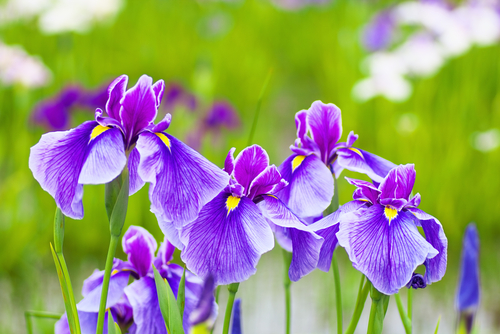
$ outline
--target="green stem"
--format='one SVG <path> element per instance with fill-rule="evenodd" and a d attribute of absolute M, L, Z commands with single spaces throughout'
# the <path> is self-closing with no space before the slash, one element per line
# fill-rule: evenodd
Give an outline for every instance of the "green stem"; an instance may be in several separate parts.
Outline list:
<path fill-rule="evenodd" d="M 58 320 L 62 317 L 60 316 L 62 315 L 55 313 L 40 311 L 26 311 L 25 313 L 25 317 L 27 329 L 27 334 L 32 334 L 33 332 L 31 317 L 40 318 L 46 318 L 51 319 Z"/>
<path fill-rule="evenodd" d="M 272 73 L 272 69 L 270 69 L 262 87 L 259 96 L 257 103 L 256 109 L 249 136 L 248 147 L 252 144 L 254 134 L 256 129 L 257 123 L 259 117 L 263 96 L 264 94 L 270 79 Z"/>
<path fill-rule="evenodd" d="M 362 313 L 367 297 L 371 287 L 371 282 L 367 281 L 363 288 L 364 279 L 365 281 L 365 277 L 363 274 L 362 276 L 358 292 L 358 296 L 356 302 L 355 309 L 352 316 L 351 321 L 345 333 L 346 334 L 353 334 L 356 328 Z"/>
<path fill-rule="evenodd" d="M 228 288 L 229 294 L 226 308 L 225 315 L 223 329 L 223 334 L 228 334 L 229 332 L 230 321 L 231 321 L 232 310 L 236 294 L 238 290 L 239 284 L 240 283 L 233 283 L 229 285 L 228 284 Z"/>
<path fill-rule="evenodd" d="M 81 333 L 78 312 L 76 307 L 76 303 L 69 274 L 66 263 L 64 257 L 62 253 L 56 253 L 58 258 L 60 262 L 64 277 L 66 281 L 66 285 L 68 293 L 69 298 L 69 302 L 71 306 L 73 315 L 74 317 L 75 325 L 75 329 L 77 334 Z"/>
<path fill-rule="evenodd" d="M 336 254 L 334 251 L 332 258 L 332 268 L 334 279 L 335 290 L 336 300 L 337 325 L 337 332 L 338 334 L 342 334 L 343 330 L 343 326 L 342 305 L 341 286 L 340 277 L 338 263 L 336 258 Z"/>
<path fill-rule="evenodd" d="M 284 268 L 284 272 L 283 281 L 285 292 L 285 297 L 286 319 L 286 334 L 290 334 L 291 328 L 291 290 L 290 292 L 291 285 L 291 281 L 289 277 L 289 269 L 292 259 L 292 254 L 287 251 L 283 249 Z"/>
<path fill-rule="evenodd" d="M 411 326 L 411 320 L 410 320 L 405 312 L 402 301 L 401 302 L 401 297 L 398 292 L 395 296 L 396 301 L 401 320 L 405 329 L 406 334 L 411 334 L 412 331 Z"/>
<path fill-rule="evenodd" d="M 389 300 L 389 296 L 382 293 L 376 289 L 372 285 L 371 289 L 370 294 L 372 301 L 369 320 L 368 329 L 367 334 L 381 334 L 383 327 L 383 323 L 387 309 L 388 304 Z"/>
<path fill-rule="evenodd" d="M 112 233 L 110 240 L 106 262 L 105 266 L 105 270 L 102 287 L 99 310 L 97 327 L 96 334 L 103 334 L 105 312 L 109 285 L 113 263 L 114 257 L 119 240 L 119 236 L 113 235 Z"/>
<path fill-rule="evenodd" d="M 411 322 L 412 320 L 412 312 L 413 296 L 412 298 L 413 293 L 413 289 L 411 288 L 410 288 L 408 290 L 408 306 L 407 308 L 408 312 L 408 317 Z"/>

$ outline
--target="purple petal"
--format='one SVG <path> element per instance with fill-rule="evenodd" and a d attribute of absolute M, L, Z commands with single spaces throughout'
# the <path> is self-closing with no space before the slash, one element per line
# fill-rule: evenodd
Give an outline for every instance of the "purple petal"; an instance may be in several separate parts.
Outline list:
<path fill-rule="evenodd" d="M 215 130 L 225 127 L 231 129 L 239 127 L 240 121 L 237 113 L 233 106 L 229 102 L 225 101 L 215 101 L 210 108 L 207 114 L 204 118 L 203 123 L 208 129 Z"/>
<path fill-rule="evenodd" d="M 248 198 L 252 199 L 259 195 L 272 193 L 276 193 L 276 187 L 284 188 L 287 183 L 281 184 L 282 179 L 277 167 L 274 164 L 265 168 L 252 182 L 248 190 Z"/>
<path fill-rule="evenodd" d="M 407 208 L 407 210 L 414 214 L 419 219 L 427 241 L 439 252 L 436 256 L 430 259 L 426 263 L 426 271 L 425 276 L 426 284 L 430 284 L 437 281 L 441 280 L 446 271 L 447 261 L 447 250 L 448 242 L 441 224 L 437 219 L 421 210 L 416 208 Z"/>
<path fill-rule="evenodd" d="M 78 314 L 80 323 L 81 334 L 95 334 L 97 328 L 98 312 L 85 312 L 78 310 Z M 66 313 L 62 317 L 55 325 L 55 334 L 70 334 L 70 331 Z M 108 312 L 106 312 L 104 322 L 103 334 L 108 334 Z"/>
<path fill-rule="evenodd" d="M 108 294 L 106 306 L 108 308 L 113 306 L 123 297 L 124 289 L 127 285 L 129 281 L 130 273 L 129 271 L 120 271 L 122 272 L 117 272 L 111 275 L 108 291 Z M 98 312 L 99 310 L 100 299 L 102 290 L 102 279 L 99 285 L 98 285 L 92 290 L 87 293 L 83 300 L 78 303 L 77 306 L 78 310 L 85 312 Z"/>
<path fill-rule="evenodd" d="M 338 242 L 336 235 L 339 229 L 339 224 L 336 224 L 328 228 L 318 231 L 317 234 L 324 239 L 324 241 L 320 252 L 318 261 L 317 268 L 325 272 L 329 272 L 330 268 L 334 251 L 337 246 Z"/>
<path fill-rule="evenodd" d="M 144 186 L 145 182 L 141 178 L 138 172 L 138 169 L 140 161 L 140 154 L 136 147 L 130 153 L 128 162 L 129 176 L 129 195 L 132 195 L 138 191 Z"/>
<path fill-rule="evenodd" d="M 151 202 L 151 211 L 156 214 L 158 220 L 169 221 L 173 222 L 178 228 L 195 219 L 202 207 L 221 191 L 228 183 L 229 176 L 227 174 L 198 153 L 174 137 L 164 133 L 144 133 L 139 136 L 136 148 L 140 151 L 141 159 L 139 167 L 139 174 L 144 181 L 151 183 L 149 191 Z"/>
<path fill-rule="evenodd" d="M 312 138 L 319 148 L 321 153 L 321 159 L 325 164 L 328 163 L 329 156 L 328 155 L 340 138 L 342 133 L 342 128 L 341 111 L 335 104 L 325 104 L 320 101 L 314 101 L 308 112 L 307 117 L 307 121 L 311 132 Z"/>
<path fill-rule="evenodd" d="M 183 228 L 181 235 L 181 239 L 186 246 L 181 256 L 187 267 L 200 277 L 205 278 L 213 274 L 216 285 L 227 284 L 244 281 L 256 272 L 256 266 L 262 254 L 272 249 L 274 245 L 273 235 L 271 229 L 255 204 L 249 199 L 245 197 L 238 199 L 227 193 L 221 193 L 205 206 L 201 211 L 197 219 Z"/>
<path fill-rule="evenodd" d="M 261 202 L 258 203 L 258 206 L 264 216 L 268 219 L 274 224 L 282 227 L 289 228 L 289 227 L 296 228 L 302 230 L 306 230 L 308 229 L 307 225 L 286 206 L 281 200 L 276 197 L 272 195 L 264 195 Z"/>
<path fill-rule="evenodd" d="M 383 182 L 381 183 L 379 188 L 381 191 L 380 199 L 392 198 L 397 199 L 403 199 L 408 200 L 414 185 L 416 174 L 413 164 L 409 164 L 405 165 L 400 165 L 392 169 L 387 176 Z"/>
<path fill-rule="evenodd" d="M 418 193 L 408 201 L 407 206 L 411 206 L 416 208 L 417 207 L 420 205 L 421 199 L 421 195 Z"/>
<path fill-rule="evenodd" d="M 370 168 L 374 174 L 367 174 L 370 178 L 376 182 L 380 183 L 382 179 L 386 177 L 390 170 L 397 166 L 390 161 L 380 157 L 364 150 L 358 149 L 363 155 L 364 159 L 366 163 Z M 378 178 L 380 181 L 377 181 Z"/>
<path fill-rule="evenodd" d="M 213 311 L 212 309 L 215 303 L 215 299 L 214 292 L 215 286 L 213 277 L 209 275 L 205 281 L 201 295 L 195 309 L 193 311 L 189 316 L 189 321 L 193 326 L 204 322 L 209 319 Z"/>
<path fill-rule="evenodd" d="M 357 140 L 359 136 L 352 131 L 348 134 L 346 145 L 349 147 L 353 146 L 354 144 Z"/>
<path fill-rule="evenodd" d="M 307 115 L 308 111 L 306 110 L 302 110 L 298 112 L 297 112 L 295 116 L 295 122 L 297 130 L 297 138 L 299 138 L 302 142 L 306 141 L 304 139 L 307 134 L 308 130 L 307 121 Z"/>
<path fill-rule="evenodd" d="M 240 300 L 239 298 L 235 300 L 232 315 L 232 321 L 231 334 L 242 334 L 241 315 L 241 298 Z"/>
<path fill-rule="evenodd" d="M 418 222 L 412 214 L 401 210 L 390 221 L 385 215 L 383 206 L 377 204 L 365 209 L 361 209 L 343 217 L 340 222 L 340 227 L 337 236 L 339 244 L 345 248 L 354 267 L 367 276 L 377 290 L 388 295 L 396 293 L 410 280 L 415 269 L 427 259 L 435 256 L 437 252 L 419 233 L 417 227 Z"/>
<path fill-rule="evenodd" d="M 336 177 L 339 177 L 341 171 L 344 169 L 361 173 L 368 175 L 373 181 L 380 183 L 385 177 L 391 168 L 397 166 L 384 159 L 363 150 L 352 147 L 347 148 L 341 148 L 336 151 L 337 155 L 336 163 L 338 167 L 334 169 Z"/>
<path fill-rule="evenodd" d="M 234 169 L 234 153 L 236 149 L 235 147 L 234 147 L 230 149 L 225 160 L 224 169 L 225 172 L 229 174 L 232 174 Z"/>
<path fill-rule="evenodd" d="M 108 100 L 106 103 L 106 111 L 109 117 L 121 121 L 120 114 L 121 100 L 125 94 L 128 82 L 128 76 L 122 75 L 113 81 L 108 88 Z"/>
<path fill-rule="evenodd" d="M 394 35 L 396 24 L 391 10 L 385 10 L 378 13 L 371 21 L 364 30 L 363 37 L 363 43 L 365 47 L 370 51 L 376 51 L 381 50 L 387 48 L 390 44 Z"/>
<path fill-rule="evenodd" d="M 157 124 L 153 126 L 152 131 L 153 132 L 162 132 L 166 131 L 169 127 L 172 119 L 172 117 L 170 113 L 167 113 L 163 119 L 162 121 L 161 121 Z"/>
<path fill-rule="evenodd" d="M 143 74 L 139 79 L 136 85 L 127 91 L 121 103 L 120 115 L 126 138 L 127 146 L 131 145 L 135 140 L 136 136 L 144 129 L 153 122 L 156 117 L 157 112 L 156 103 L 156 97 L 152 88 L 152 78 Z"/>
<path fill-rule="evenodd" d="M 165 85 L 164 81 L 162 80 L 158 80 L 152 87 L 155 96 L 156 102 L 156 108 L 158 109 L 161 103 L 162 98 L 164 93 Z"/>
<path fill-rule="evenodd" d="M 456 307 L 459 312 L 476 312 L 479 304 L 480 294 L 479 265 L 479 249 L 480 245 L 478 232 L 475 223 L 470 223 L 467 227 L 464 237 L 461 259 L 461 265 L 459 283 L 456 298 Z"/>
<path fill-rule="evenodd" d="M 369 201 L 373 204 L 378 203 L 378 198 L 381 192 L 376 186 L 369 182 L 364 181 L 360 180 L 352 179 L 346 177 L 345 179 L 351 184 L 356 186 L 360 191 L 355 193 L 353 197 L 356 200 L 365 200 Z"/>
<path fill-rule="evenodd" d="M 174 245 L 170 243 L 167 237 L 165 237 L 163 242 L 161 244 L 156 257 L 154 261 L 155 268 L 159 268 L 163 265 L 165 265 L 172 260 L 175 249 Z"/>
<path fill-rule="evenodd" d="M 276 239 L 279 245 L 285 250 L 289 252 L 292 252 L 292 243 L 289 231 L 290 229 L 276 225 L 269 220 L 268 221 L 274 233 Z"/>
<path fill-rule="evenodd" d="M 83 215 L 83 207 L 82 203 L 83 189 L 82 183 L 105 183 L 109 182 L 119 175 L 125 164 L 126 160 L 122 143 L 118 146 L 119 129 L 109 129 L 96 136 L 94 130 L 100 126 L 95 120 L 84 123 L 76 128 L 65 132 L 54 132 L 43 135 L 39 143 L 32 147 L 29 160 L 29 165 L 35 178 L 39 182 L 43 189 L 53 196 L 57 204 L 65 215 L 75 219 L 81 219 Z M 101 169 L 96 165 L 100 162 Z"/>
<path fill-rule="evenodd" d="M 134 321 L 137 333 L 160 334 L 167 334 L 166 326 L 162 316 L 159 304 L 155 282 L 153 278 L 146 276 L 134 282 L 125 288 L 125 293 L 132 307 L 134 316 Z"/>
<path fill-rule="evenodd" d="M 145 229 L 139 226 L 130 226 L 123 236 L 122 243 L 123 251 L 128 255 L 128 260 L 134 267 L 140 277 L 146 276 L 150 270 L 157 247 L 157 243 L 153 236 Z"/>
<path fill-rule="evenodd" d="M 292 242 L 292 261 L 289 270 L 289 278 L 293 281 L 297 281 L 304 276 L 308 274 L 315 269 L 318 263 L 321 247 L 324 241 L 322 237 L 313 232 L 302 231 L 294 228 L 290 228 L 289 231 Z"/>
<path fill-rule="evenodd" d="M 333 196 L 333 186 L 334 188 L 333 178 L 329 170 L 316 155 L 310 155 L 303 158 L 303 156 L 292 155 L 280 165 L 279 170 L 282 176 L 289 184 L 289 185 L 276 194 L 292 211 L 300 217 L 308 217 L 317 216 L 323 212 L 330 204 Z M 304 159 L 297 165 L 298 159 Z"/>
<path fill-rule="evenodd" d="M 171 244 L 177 248 L 182 251 L 184 248 L 184 246 L 180 239 L 180 230 L 177 229 L 174 222 L 166 220 L 161 217 L 157 217 L 158 222 L 159 226 L 165 237 Z"/>
<path fill-rule="evenodd" d="M 238 183 L 243 186 L 247 193 L 249 189 L 250 185 L 255 178 L 269 166 L 269 158 L 267 152 L 261 147 L 257 145 L 253 145 L 246 148 L 238 154 L 235 160 L 234 165 L 234 176 Z"/>

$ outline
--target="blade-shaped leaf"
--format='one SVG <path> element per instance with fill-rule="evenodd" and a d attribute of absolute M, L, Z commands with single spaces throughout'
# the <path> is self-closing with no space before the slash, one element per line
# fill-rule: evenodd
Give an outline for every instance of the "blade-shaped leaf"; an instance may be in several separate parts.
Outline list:
<path fill-rule="evenodd" d="M 121 188 L 117 196 L 116 201 L 109 219 L 110 223 L 110 233 L 115 236 L 120 236 L 125 220 L 127 212 L 129 193 L 129 179 L 128 170 L 126 167 L 122 173 L 122 181 Z"/>
<path fill-rule="evenodd" d="M 155 281 L 159 303 L 160 309 L 166 325 L 167 330 L 169 334 L 184 334 L 182 323 L 182 319 L 177 304 L 175 297 L 167 281 L 163 279 L 155 267 L 153 265 Z"/>
<path fill-rule="evenodd" d="M 441 317 L 441 315 L 438 319 L 438 320 L 435 330 L 434 334 L 437 334 L 438 333 Z"/>
<path fill-rule="evenodd" d="M 119 326 L 114 320 L 110 310 L 107 311 L 108 315 L 108 334 L 121 334 L 121 330 Z"/>
<path fill-rule="evenodd" d="M 181 316 L 181 320 L 183 319 L 183 315 L 185 306 L 185 282 L 186 268 L 184 268 L 183 274 L 180 282 L 179 285 L 177 297 L 177 305 Z"/>

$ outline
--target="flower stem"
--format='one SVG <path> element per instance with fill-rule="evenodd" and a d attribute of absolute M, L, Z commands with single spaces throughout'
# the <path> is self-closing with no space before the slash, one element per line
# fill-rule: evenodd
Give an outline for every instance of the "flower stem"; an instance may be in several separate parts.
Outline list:
<path fill-rule="evenodd" d="M 408 317 L 411 323 L 412 319 L 412 310 L 413 296 L 412 298 L 413 293 L 413 289 L 411 288 L 409 288 L 408 291 L 408 305 L 407 309 Z"/>
<path fill-rule="evenodd" d="M 228 285 L 228 289 L 229 293 L 226 309 L 225 314 L 223 329 L 223 334 L 227 334 L 229 333 L 229 329 L 232 312 L 235 297 L 239 287 L 239 283 L 233 283 Z"/>
<path fill-rule="evenodd" d="M 252 143 L 258 120 L 260 112 L 262 102 L 264 94 L 267 88 L 272 72 L 272 68 L 271 68 L 268 73 L 265 80 L 260 92 L 257 103 L 253 121 L 251 127 L 250 133 L 249 136 L 248 145 L 249 147 Z"/>
<path fill-rule="evenodd" d="M 289 277 L 289 269 L 292 259 L 292 254 L 287 251 L 283 248 L 284 270 L 283 282 L 285 291 L 285 296 L 286 318 L 286 334 L 290 334 L 291 328 L 291 294 L 290 290 L 291 286 L 291 281 Z"/>
<path fill-rule="evenodd" d="M 369 319 L 368 329 L 367 334 L 382 334 L 383 324 L 389 301 L 389 296 L 382 293 L 372 286 L 370 292 L 370 294 L 372 301 L 371 309 Z"/>
<path fill-rule="evenodd" d="M 343 330 L 342 304 L 341 287 L 339 270 L 338 263 L 336 257 L 335 250 L 332 257 L 332 268 L 334 279 L 335 290 L 336 300 L 337 325 L 337 332 L 338 334 L 342 334 Z"/>
<path fill-rule="evenodd" d="M 371 287 L 371 282 L 367 281 L 363 288 L 364 281 L 366 276 L 362 275 L 358 292 L 358 296 L 356 302 L 355 309 L 352 316 L 351 321 L 345 333 L 346 334 L 353 334 L 356 328 L 363 310 L 367 297 Z"/>
<path fill-rule="evenodd" d="M 395 296 L 396 301 L 401 320 L 405 329 L 406 334 L 411 334 L 412 330 L 411 325 L 411 320 L 410 320 L 405 312 L 399 293 L 398 292 Z"/>
<path fill-rule="evenodd" d="M 119 236 L 113 235 L 112 233 L 110 240 L 106 262 L 105 266 L 105 270 L 102 287 L 99 310 L 98 320 L 96 333 L 99 334 L 103 333 L 105 312 L 109 285 L 113 263 L 113 261 L 117 246 L 119 242 Z"/>

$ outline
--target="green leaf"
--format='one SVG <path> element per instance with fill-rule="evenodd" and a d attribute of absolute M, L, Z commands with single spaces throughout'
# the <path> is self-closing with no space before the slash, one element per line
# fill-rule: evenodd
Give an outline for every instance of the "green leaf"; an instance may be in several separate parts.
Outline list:
<path fill-rule="evenodd" d="M 105 206 L 109 221 L 111 219 L 111 215 L 115 206 L 119 193 L 122 187 L 122 176 L 120 173 L 120 175 L 110 182 L 106 184 L 105 185 Z"/>
<path fill-rule="evenodd" d="M 51 251 L 53 256 L 56 267 L 57 273 L 63 296 L 66 311 L 71 334 L 72 333 L 77 333 L 76 329 L 75 316 L 72 309 L 69 296 L 68 289 L 66 282 L 67 282 L 63 273 L 62 267 L 58 257 L 51 243 L 50 245 Z"/>
<path fill-rule="evenodd" d="M 441 317 L 441 315 L 438 319 L 438 320 L 435 330 L 434 334 L 437 334 L 438 333 Z"/>
<path fill-rule="evenodd" d="M 54 219 L 54 248 L 56 253 L 62 253 L 64 236 L 65 224 L 65 218 L 60 209 L 61 208 L 57 208 L 56 211 Z"/>
<path fill-rule="evenodd" d="M 116 331 L 115 323 L 112 315 L 109 309 L 107 310 L 108 320 L 108 334 L 117 334 Z"/>
<path fill-rule="evenodd" d="M 153 265 L 155 282 L 157 290 L 158 297 L 160 309 L 166 325 L 167 330 L 169 334 L 184 334 L 182 324 L 182 320 L 176 300 L 168 282 L 162 278 L 157 270 Z"/>
<path fill-rule="evenodd" d="M 122 231 L 126 216 L 127 212 L 129 193 L 129 177 L 128 170 L 126 166 L 122 173 L 122 184 L 110 217 L 110 233 L 114 236 L 120 236 Z"/>
<path fill-rule="evenodd" d="M 184 267 L 183 275 L 179 284 L 177 299 L 177 305 L 181 316 L 181 320 L 182 320 L 185 306 L 185 282 L 186 268 Z"/>

